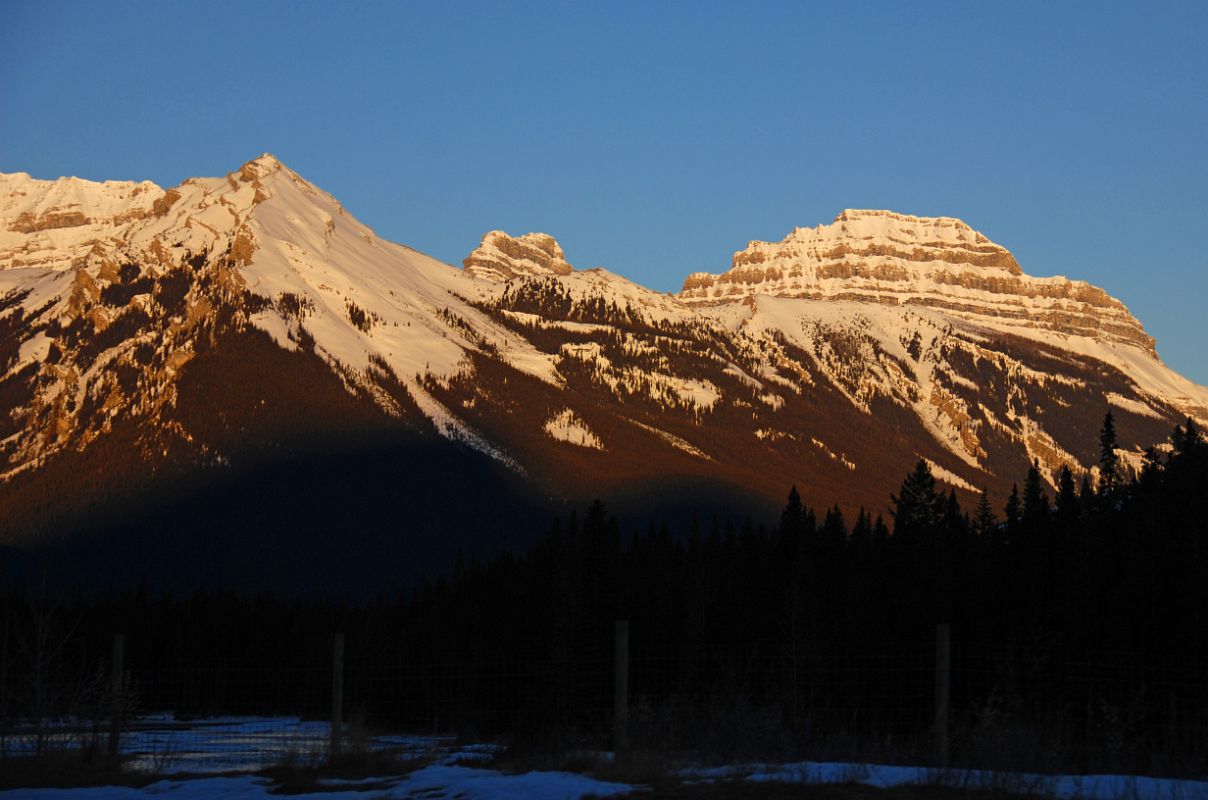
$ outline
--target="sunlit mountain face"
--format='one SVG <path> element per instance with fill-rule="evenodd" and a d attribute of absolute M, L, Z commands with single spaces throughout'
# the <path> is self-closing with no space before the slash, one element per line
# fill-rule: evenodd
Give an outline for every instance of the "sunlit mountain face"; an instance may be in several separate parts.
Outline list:
<path fill-rule="evenodd" d="M 490 231 L 458 268 L 378 237 L 324 192 L 267 154 L 223 177 L 190 179 L 167 191 L 151 183 L 38 180 L 22 173 L 0 175 L 0 508 L 5 544 L 24 546 L 86 531 L 139 529 L 145 541 L 202 535 L 201 508 L 222 518 L 223 533 L 251 543 L 269 527 L 277 544 L 368 534 L 379 547 L 430 538 L 489 540 L 497 526 L 524 526 L 563 504 L 603 496 L 623 508 L 709 500 L 747 511 L 776 508 L 794 482 L 811 504 L 883 511 L 889 495 L 920 457 L 965 501 L 983 487 L 1002 498 L 1033 462 L 1051 482 L 1062 466 L 1089 472 L 1098 458 L 1097 432 L 1105 411 L 1113 412 L 1126 465 L 1189 416 L 1208 422 L 1208 391 L 1175 373 L 1158 359 L 1153 340 L 1120 301 L 1082 280 L 1030 277 L 1009 252 L 957 219 L 846 209 L 829 224 L 792 230 L 781 242 L 753 242 L 733 256 L 730 270 L 689 275 L 679 294 L 658 294 L 603 269 L 574 270 L 553 236 Z"/>

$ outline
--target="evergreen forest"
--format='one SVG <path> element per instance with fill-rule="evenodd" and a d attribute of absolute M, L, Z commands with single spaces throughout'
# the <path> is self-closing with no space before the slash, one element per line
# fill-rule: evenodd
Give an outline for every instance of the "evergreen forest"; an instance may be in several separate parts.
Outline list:
<path fill-rule="evenodd" d="M 213 592 L 154 596 L 144 588 L 67 598 L 30 583 L 0 595 L 0 720 L 84 712 L 92 685 L 109 669 L 115 632 L 124 634 L 124 668 L 139 711 L 169 710 L 182 718 L 215 714 L 301 714 L 322 718 L 328 709 L 333 636 L 341 632 L 346 643 L 346 709 L 365 728 L 440 731 L 502 740 L 518 752 L 566 753 L 611 746 L 616 621 L 628 622 L 630 746 L 718 759 L 794 757 L 926 760 L 932 756 L 938 625 L 950 635 L 952 761 L 984 767 L 1186 773 L 1208 759 L 1208 442 L 1191 419 L 1147 452 L 1139 470 L 1120 460 L 1110 412 L 1100 429 L 1098 470 L 1082 475 L 1065 466 L 1049 476 L 1035 463 L 1008 497 L 981 496 L 968 508 L 940 486 L 925 460 L 905 477 L 882 511 L 809 508 L 793 486 L 778 520 L 703 518 L 678 531 L 659 521 L 617 520 L 603 501 L 554 521 L 533 548 L 484 561 L 460 558 L 448 573 L 364 603 Z"/>

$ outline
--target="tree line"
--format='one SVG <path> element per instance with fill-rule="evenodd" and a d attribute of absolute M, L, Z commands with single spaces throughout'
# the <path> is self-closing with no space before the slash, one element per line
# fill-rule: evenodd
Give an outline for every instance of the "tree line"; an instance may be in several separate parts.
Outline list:
<path fill-rule="evenodd" d="M 952 626 L 955 757 L 983 766 L 1020 765 L 1174 771 L 1208 754 L 1208 541 L 1208 443 L 1190 418 L 1133 471 L 1120 461 L 1110 412 L 1100 433 L 1100 462 L 1092 475 L 1063 467 L 1049 481 L 1036 462 L 1006 499 L 981 494 L 973 508 L 962 508 L 955 491 L 942 491 L 925 459 L 904 479 L 882 515 L 809 508 L 795 486 L 773 525 L 713 518 L 674 531 L 658 521 L 628 532 L 598 499 L 582 513 L 556 519 L 532 549 L 483 560 L 460 558 L 448 574 L 360 605 L 206 591 L 180 597 L 151 595 L 143 588 L 51 604 L 29 587 L 2 595 L 0 717 L 13 718 L 31 710 L 31 665 L 52 645 L 57 680 L 93 674 L 106 660 L 114 631 L 126 633 L 128 669 L 144 710 L 172 709 L 178 713 L 324 713 L 333 633 L 345 633 L 350 704 L 371 724 L 456 730 L 462 734 L 499 735 L 554 750 L 608 741 L 614 620 L 629 620 L 634 738 L 722 756 L 814 753 L 825 743 L 843 742 L 845 757 L 887 747 L 886 758 L 920 755 L 931 723 L 935 625 Z"/>

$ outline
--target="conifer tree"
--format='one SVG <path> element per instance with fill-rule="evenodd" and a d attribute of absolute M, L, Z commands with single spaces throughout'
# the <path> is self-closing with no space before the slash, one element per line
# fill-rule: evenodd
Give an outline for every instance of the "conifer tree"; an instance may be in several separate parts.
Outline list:
<path fill-rule="evenodd" d="M 1201 432 L 1193 419 L 1189 416 L 1186 421 L 1185 436 L 1184 435 L 1185 449 L 1191 451 L 1195 450 L 1204 443 Z"/>
<path fill-rule="evenodd" d="M 974 514 L 972 522 L 972 532 L 981 539 L 988 537 L 996 530 L 997 520 L 990 503 L 987 489 L 983 486 Z"/>
<path fill-rule="evenodd" d="M 1025 524 L 1033 533 L 1047 520 L 1050 509 L 1047 495 L 1043 489 L 1037 461 L 1033 461 L 1027 472 L 1022 503 L 1022 519 Z"/>
<path fill-rule="evenodd" d="M 873 526 L 873 540 L 879 542 L 883 542 L 887 540 L 890 532 L 888 526 L 884 520 L 884 516 L 879 513 Z"/>
<path fill-rule="evenodd" d="M 1146 488 L 1153 488 L 1157 482 L 1160 475 L 1164 467 L 1160 455 L 1155 447 L 1151 446 L 1144 451 L 1141 473 L 1138 478 L 1139 483 Z"/>
<path fill-rule="evenodd" d="M 937 620 L 950 620 L 953 612 L 957 566 L 959 562 L 961 547 L 966 530 L 964 526 L 965 520 L 960 508 L 954 488 L 946 498 L 944 511 L 939 532 L 934 541 L 932 571 L 932 597 L 933 613 Z"/>
<path fill-rule="evenodd" d="M 951 489 L 947 497 L 942 520 L 945 533 L 951 538 L 958 538 L 967 531 L 966 519 L 961 510 L 955 489 Z"/>
<path fill-rule="evenodd" d="M 1172 457 L 1184 456 L 1197 450 L 1202 443 L 1202 436 L 1192 417 L 1187 417 L 1185 427 L 1177 424 L 1171 437 L 1173 446 Z"/>
<path fill-rule="evenodd" d="M 894 519 L 894 536 L 899 537 L 905 536 L 910 538 L 929 532 L 933 534 L 943 517 L 948 498 L 936 491 L 936 485 L 929 463 L 924 459 L 919 459 L 914 470 L 905 478 L 897 495 L 890 495 L 893 506 L 891 513 Z"/>
<path fill-rule="evenodd" d="M 837 504 L 827 511 L 820 533 L 822 546 L 829 552 L 841 547 L 846 540 L 848 531 L 840 508 Z"/>
<path fill-rule="evenodd" d="M 849 539 L 853 546 L 859 549 L 863 549 L 870 545 L 872 538 L 872 521 L 865 509 L 861 507 L 858 513 L 857 519 L 851 530 Z"/>
<path fill-rule="evenodd" d="M 800 540 L 803 532 L 805 515 L 805 511 L 797 489 L 794 483 L 790 490 L 786 504 L 781 515 L 779 534 L 779 551 L 782 562 L 786 567 L 791 568 L 796 561 L 801 544 Z"/>
<path fill-rule="evenodd" d="M 1084 473 L 1079 492 L 1079 506 L 1081 511 L 1085 513 L 1093 507 L 1094 493 L 1091 482 L 1089 473 Z"/>
<path fill-rule="evenodd" d="M 1072 473 L 1068 465 L 1063 465 L 1059 474 L 1056 501 L 1056 512 L 1062 529 L 1068 533 L 1080 518 L 1080 504 L 1077 490 Z"/>
<path fill-rule="evenodd" d="M 1022 504 L 1020 498 L 1017 484 L 1013 484 L 1012 489 L 1005 506 L 1004 510 L 1008 539 L 1013 541 L 1017 536 L 1022 516 Z"/>
<path fill-rule="evenodd" d="M 1099 438 L 1100 451 L 1099 464 L 1100 471 L 1099 478 L 1099 495 L 1106 496 L 1113 494 L 1118 487 L 1120 481 L 1119 460 L 1115 452 L 1118 447 L 1113 415 L 1110 409 L 1105 415 Z"/>

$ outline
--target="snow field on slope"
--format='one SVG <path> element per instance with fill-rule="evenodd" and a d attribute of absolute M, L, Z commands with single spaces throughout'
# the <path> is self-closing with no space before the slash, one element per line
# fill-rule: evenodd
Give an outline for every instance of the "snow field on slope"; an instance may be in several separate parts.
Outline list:
<path fill-rule="evenodd" d="M 545 423 L 544 430 L 553 439 L 591 449 L 604 450 L 603 444 L 586 423 L 575 414 L 573 410 L 566 408 Z"/>
<path fill-rule="evenodd" d="M 815 355 L 816 336 L 823 328 L 870 337 L 879 348 L 894 359 L 883 364 L 869 363 L 875 370 L 877 384 L 885 394 L 910 407 L 933 438 L 947 450 L 973 469 L 981 470 L 978 460 L 965 450 L 958 430 L 944 423 L 931 399 L 935 388 L 933 363 L 913 360 L 900 340 L 903 335 L 919 332 L 924 351 L 934 347 L 944 328 L 944 320 L 934 313 L 851 302 L 821 301 L 759 296 L 754 313 L 742 324 L 755 335 L 780 331 L 794 344 L 812 356 L 816 366 L 853 404 L 867 412 L 867 406 L 849 392 L 833 375 L 825 359 Z M 906 383 L 913 383 L 919 387 L 918 399 L 910 403 L 906 397 Z M 911 373 L 902 373 L 897 363 L 913 365 Z M 968 482 L 954 475 L 957 480 Z"/>

